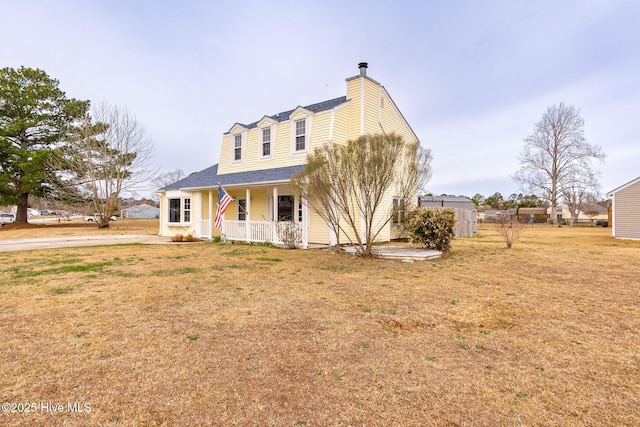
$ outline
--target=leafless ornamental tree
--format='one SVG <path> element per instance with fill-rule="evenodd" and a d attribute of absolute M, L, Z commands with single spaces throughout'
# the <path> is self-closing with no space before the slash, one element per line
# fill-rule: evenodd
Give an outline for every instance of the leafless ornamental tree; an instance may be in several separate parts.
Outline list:
<path fill-rule="evenodd" d="M 372 244 L 393 216 L 391 200 L 386 200 L 392 195 L 408 208 L 415 204 L 418 189 L 423 188 L 430 176 L 430 165 L 431 155 L 428 150 L 421 150 L 417 143 L 406 143 L 401 136 L 392 133 L 386 134 L 364 135 L 357 139 L 348 141 L 344 144 L 329 144 L 317 149 L 308 156 L 308 162 L 303 171 L 295 175 L 292 181 L 306 200 L 311 209 L 323 219 L 338 237 L 341 231 L 355 245 L 362 256 L 373 257 Z"/>
<path fill-rule="evenodd" d="M 146 189 L 155 172 L 151 165 L 152 143 L 145 130 L 127 108 L 102 103 L 93 109 L 93 117 L 85 117 L 83 125 L 75 136 L 59 157 L 67 172 L 67 183 L 72 182 L 83 190 L 85 197 L 90 200 L 99 228 L 109 228 L 109 218 L 119 211 L 121 194 L 135 195 L 138 191 Z"/>
<path fill-rule="evenodd" d="M 590 144 L 586 140 L 584 136 L 584 121 L 575 107 L 561 103 L 548 108 L 540 121 L 535 125 L 533 134 L 524 139 L 525 145 L 519 157 L 521 167 L 512 178 L 526 191 L 531 192 L 549 202 L 554 213 L 560 197 L 573 183 L 575 179 L 582 180 L 589 176 L 595 176 L 595 171 L 593 167 L 593 160 L 603 160 L 605 155 L 599 146 Z M 552 213 L 552 222 L 556 223 L 556 217 Z"/>
<path fill-rule="evenodd" d="M 501 236 L 505 243 L 507 248 L 511 249 L 513 244 L 519 239 L 520 235 L 525 229 L 525 223 L 519 222 L 517 218 L 505 215 L 498 218 L 496 220 L 494 227 L 497 233 Z"/>

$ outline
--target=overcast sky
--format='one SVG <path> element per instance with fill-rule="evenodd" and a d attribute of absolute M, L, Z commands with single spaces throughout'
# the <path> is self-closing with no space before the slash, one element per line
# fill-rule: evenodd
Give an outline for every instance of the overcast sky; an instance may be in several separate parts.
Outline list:
<path fill-rule="evenodd" d="M 427 188 L 435 194 L 489 195 L 500 191 L 505 197 L 519 190 L 510 177 L 518 168 L 518 156 L 527 137 L 548 106 L 562 102 L 579 108 L 584 119 L 586 140 L 602 147 L 608 158 L 599 166 L 603 193 L 640 176 L 640 4 L 636 0 L 569 1 L 462 0 L 440 1 L 319 1 L 182 1 L 0 0 L 0 67 L 39 67 L 58 80 L 69 97 L 126 105 L 147 128 L 154 142 L 154 160 L 164 172 L 179 168 L 191 174 L 218 162 L 222 135 L 236 122 L 249 123 L 271 114 L 345 95 L 345 78 L 358 74 L 357 63 L 369 62 L 368 75 L 385 86 L 424 145 L 433 151 L 433 177 Z"/>

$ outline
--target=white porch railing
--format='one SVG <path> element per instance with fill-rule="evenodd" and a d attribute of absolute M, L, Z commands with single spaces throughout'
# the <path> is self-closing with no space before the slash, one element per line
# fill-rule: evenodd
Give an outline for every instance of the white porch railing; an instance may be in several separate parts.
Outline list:
<path fill-rule="evenodd" d="M 277 231 L 277 224 L 270 221 L 246 221 L 228 220 L 224 222 L 224 234 L 226 239 L 231 240 L 236 240 L 252 242 L 271 242 L 275 244 L 279 244 L 282 243 Z M 297 227 L 301 230 L 302 228 L 300 223 L 295 223 Z"/>
<path fill-rule="evenodd" d="M 201 220 L 200 223 L 200 237 L 204 237 L 209 238 L 212 236 L 211 231 L 211 225 L 210 220 L 206 219 L 208 220 Z"/>

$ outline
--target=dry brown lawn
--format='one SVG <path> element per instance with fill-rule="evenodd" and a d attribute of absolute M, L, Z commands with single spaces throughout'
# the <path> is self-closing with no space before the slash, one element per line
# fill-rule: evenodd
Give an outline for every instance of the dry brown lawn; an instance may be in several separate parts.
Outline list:
<path fill-rule="evenodd" d="M 158 234 L 159 228 L 159 219 L 119 219 L 110 223 L 110 228 L 99 230 L 95 222 L 87 222 L 77 218 L 70 220 L 64 220 L 59 223 L 55 222 L 55 217 L 52 223 L 47 217 L 47 222 L 40 218 L 31 218 L 29 224 L 11 224 L 0 227 L 0 239 L 40 238 L 51 237 L 60 237 L 90 235 L 104 235 L 109 234 L 113 235 L 132 234 Z"/>
<path fill-rule="evenodd" d="M 482 229 L 478 238 L 455 240 L 450 257 L 433 262 L 411 264 L 380 260 L 368 261 L 322 251 L 280 250 L 266 247 L 204 243 L 156 246 L 131 245 L 0 253 L 0 401 L 26 404 L 34 413 L 0 413 L 0 425 L 250 426 L 640 426 L 640 242 L 611 240 L 609 228 L 529 228 L 509 251 L 490 228 Z M 70 413 L 66 404 L 90 404 L 90 412 Z M 55 405 L 63 405 L 63 413 L 51 413 Z"/>

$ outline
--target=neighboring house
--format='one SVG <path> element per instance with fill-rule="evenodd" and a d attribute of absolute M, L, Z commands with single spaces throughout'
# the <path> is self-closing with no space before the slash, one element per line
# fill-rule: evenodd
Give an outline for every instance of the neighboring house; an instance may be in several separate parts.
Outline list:
<path fill-rule="evenodd" d="M 578 220 L 580 221 L 601 222 L 608 221 L 608 210 L 607 208 L 594 203 L 584 205 L 578 214 Z"/>
<path fill-rule="evenodd" d="M 131 206 L 123 209 L 122 208 L 121 215 L 124 218 L 134 218 L 138 219 L 149 218 L 160 218 L 160 208 L 146 204 L 135 204 Z"/>
<path fill-rule="evenodd" d="M 629 239 L 640 240 L 640 177 L 639 177 L 611 191 L 606 195 L 612 199 L 611 212 L 611 217 L 612 237 L 624 239 Z"/>
<path fill-rule="evenodd" d="M 543 207 L 529 207 L 527 208 L 523 207 L 518 209 L 517 214 L 518 220 L 529 223 L 543 223 L 547 221 L 548 214 L 547 213 L 547 209 Z"/>
<path fill-rule="evenodd" d="M 581 223 L 603 221 L 607 221 L 608 217 L 607 212 L 608 212 L 607 208 L 602 207 L 596 204 L 589 204 L 582 207 L 582 209 L 578 210 L 578 214 L 576 220 Z M 563 220 L 568 222 L 572 219 L 571 211 L 566 203 L 556 208 L 556 218 L 559 220 Z M 551 207 L 546 209 L 547 218 L 550 219 Z"/>
<path fill-rule="evenodd" d="M 290 180 L 293 173 L 303 169 L 307 154 L 325 144 L 341 144 L 366 134 L 389 133 L 394 132 L 402 136 L 407 144 L 418 144 L 419 140 L 383 85 L 367 76 L 367 63 L 360 63 L 358 75 L 346 79 L 346 96 L 340 97 L 271 115 L 266 115 L 251 124 L 235 123 L 223 136 L 219 163 L 158 190 L 160 197 L 160 235 L 190 234 L 207 239 L 221 234 L 227 239 L 234 240 L 279 242 L 276 221 L 294 222 L 301 233 L 301 246 L 307 247 L 309 243 L 332 244 L 337 240 L 326 224 L 293 189 Z M 219 184 L 235 200 L 227 209 L 222 222 L 222 233 L 215 229 L 214 222 Z M 399 228 L 389 222 L 377 238 L 382 242 L 399 236 Z M 381 215 L 389 214 L 394 204 L 399 202 L 390 191 L 380 208 Z"/>
<path fill-rule="evenodd" d="M 421 196 L 419 199 L 419 205 L 424 207 L 441 208 L 451 208 L 455 209 L 456 223 L 456 237 L 472 237 L 477 235 L 477 224 L 478 216 L 475 205 L 469 198 L 458 196 Z"/>
<path fill-rule="evenodd" d="M 494 209 L 484 209 L 482 217 L 482 220 L 488 222 L 494 222 L 496 219 L 500 210 Z"/>

